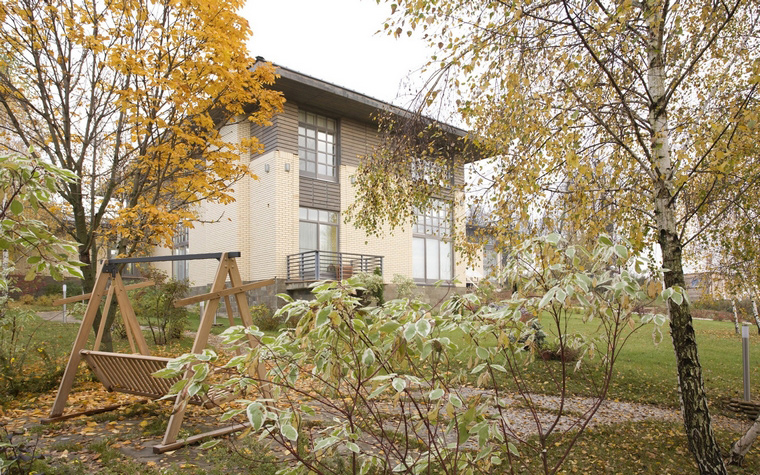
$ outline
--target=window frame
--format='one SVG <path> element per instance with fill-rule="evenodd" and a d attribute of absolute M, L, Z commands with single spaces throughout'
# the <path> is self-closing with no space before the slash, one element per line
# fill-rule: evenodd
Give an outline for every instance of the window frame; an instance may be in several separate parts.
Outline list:
<path fill-rule="evenodd" d="M 323 252 L 340 252 L 340 213 L 336 211 L 327 210 L 302 206 L 299 206 L 299 253 L 314 251 Z M 309 223 L 318 225 L 316 234 L 317 238 L 316 249 L 303 250 L 301 247 L 301 223 Z M 321 237 L 320 226 L 330 226 L 335 228 L 336 242 L 336 249 L 333 251 L 321 250 L 320 235 Z M 308 211 L 317 211 L 317 219 L 312 219 L 308 218 Z M 321 212 L 328 213 L 328 221 L 322 221 L 318 214 Z M 329 221 L 329 214 L 335 214 L 336 219 L 334 223 Z M 307 215 L 306 220 L 302 216 L 302 210 L 306 211 Z"/>
<path fill-rule="evenodd" d="M 172 255 L 185 255 L 189 254 L 189 227 L 185 225 L 179 225 L 172 239 Z M 175 281 L 189 281 L 190 276 L 189 269 L 189 261 L 184 260 L 182 261 L 172 261 L 172 276 Z"/>
<path fill-rule="evenodd" d="M 298 114 L 298 138 L 299 172 L 301 176 L 332 182 L 338 182 L 340 161 L 339 136 L 340 125 L 338 119 L 300 108 Z M 319 147 L 320 141 L 320 134 L 325 134 L 326 138 L 332 135 L 332 142 L 325 140 L 326 147 L 324 152 L 320 152 Z M 332 157 L 332 166 L 328 163 L 320 164 L 320 153 L 324 153 L 327 158 Z M 321 165 L 334 171 L 332 175 L 318 172 Z M 332 155 L 327 152 L 327 145 L 333 145 Z M 313 148 L 307 147 L 309 139 L 315 142 Z M 314 130 L 314 137 L 308 137 L 308 130 Z M 308 171 L 308 164 L 313 164 L 314 172 Z M 313 161 L 308 158 L 309 152 L 314 154 Z M 312 117 L 314 118 L 313 123 L 308 120 Z M 323 120 L 324 125 L 320 125 Z"/>
<path fill-rule="evenodd" d="M 449 200 L 434 199 L 431 205 L 425 210 L 415 209 L 416 220 L 413 225 L 412 242 L 412 277 L 415 282 L 421 284 L 433 284 L 440 281 L 452 283 L 454 276 L 454 255 L 451 237 L 451 232 L 453 225 L 453 206 Z M 430 275 L 432 257 L 429 251 L 433 247 L 437 248 L 436 264 L 437 275 Z M 444 243 L 448 248 L 448 262 L 444 262 L 442 255 Z M 423 277 L 419 276 L 416 268 L 419 263 L 416 259 L 421 259 Z M 442 271 L 448 263 L 448 277 Z M 418 242 L 422 242 L 422 248 L 415 250 Z M 431 242 L 436 243 L 431 246 Z"/>

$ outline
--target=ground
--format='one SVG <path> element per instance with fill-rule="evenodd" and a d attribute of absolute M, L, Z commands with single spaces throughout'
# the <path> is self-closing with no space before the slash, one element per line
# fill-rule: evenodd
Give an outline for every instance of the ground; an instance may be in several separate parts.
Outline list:
<path fill-rule="evenodd" d="M 139 403 L 142 398 L 104 392 L 98 382 L 80 383 L 71 397 L 67 412 L 131 401 L 132 405 L 115 411 L 90 417 L 82 417 L 42 426 L 39 421 L 47 416 L 56 393 L 52 392 L 19 400 L 0 413 L 0 426 L 9 431 L 21 432 L 29 445 L 36 445 L 36 453 L 44 455 L 49 466 L 56 467 L 64 473 L 222 473 L 216 456 L 197 447 L 187 447 L 160 455 L 152 453 L 152 446 L 160 443 L 172 405 L 168 401 Z M 594 418 L 590 427 L 598 429 L 604 426 L 614 431 L 617 425 L 622 432 L 627 427 L 645 422 L 657 426 L 661 423 L 678 428 L 680 416 L 675 410 L 649 405 L 607 401 Z M 183 427 L 184 435 L 219 426 L 218 417 L 222 412 L 191 407 Z M 747 426 L 745 421 L 719 416 L 716 420 L 716 428 L 738 435 Z M 509 416 L 514 425 L 529 430 L 529 414 L 516 408 Z M 549 411 L 556 407 L 557 397 L 536 395 L 539 404 Z M 571 412 L 580 412 L 587 402 L 580 398 L 571 398 L 569 406 Z M 240 463 L 246 463 L 243 451 L 251 452 L 249 447 L 239 453 Z M 483 391 L 475 388 L 464 391 Z M 279 452 L 271 448 L 276 457 Z M 687 471 L 667 473 L 691 473 Z"/>
<path fill-rule="evenodd" d="M 247 473 L 268 474 L 292 460 L 276 446 L 262 446 L 252 442 L 253 437 L 232 436 L 213 449 L 205 450 L 198 447 L 187 447 L 159 455 L 153 454 L 152 447 L 160 442 L 172 407 L 170 401 L 140 402 L 142 398 L 105 392 L 99 383 L 81 377 L 70 397 L 66 413 L 121 403 L 131 403 L 118 410 L 89 417 L 81 417 L 46 425 L 40 423 L 48 414 L 55 397 L 55 391 L 23 397 L 0 409 L 0 429 L 22 434 L 13 438 L 14 444 L 22 441 L 46 459 L 44 473 L 72 474 L 87 473 L 125 474 L 162 473 L 196 474 L 207 473 Z M 614 473 L 678 474 L 696 473 L 682 430 L 681 416 L 675 409 L 653 405 L 624 402 L 611 399 L 602 406 L 565 465 L 567 473 Z M 714 424 L 725 450 L 747 429 L 749 422 L 718 408 L 711 408 L 722 415 L 714 416 Z M 180 436 L 185 436 L 219 427 L 222 410 L 206 411 L 191 405 Z M 531 416 L 516 401 L 507 415 L 518 432 L 529 437 L 532 425 Z M 758 473 L 760 469 L 760 450 L 755 448 L 748 457 L 748 467 L 731 467 L 730 473 Z M 543 395 L 531 395 L 543 411 L 541 417 L 556 413 L 557 397 Z M 570 415 L 582 413 L 590 402 L 582 398 L 570 398 L 567 402 Z M 40 314 L 44 319 L 62 321 L 61 311 Z M 312 428 L 319 428 L 319 418 L 329 417 L 326 411 L 310 422 Z M 478 388 L 459 388 L 465 393 L 489 392 Z M 388 404 L 388 414 L 398 413 L 398 408 Z"/>

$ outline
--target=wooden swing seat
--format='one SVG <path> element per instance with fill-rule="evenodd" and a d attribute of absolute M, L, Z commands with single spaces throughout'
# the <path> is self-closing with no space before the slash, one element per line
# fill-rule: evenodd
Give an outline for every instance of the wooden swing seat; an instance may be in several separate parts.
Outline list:
<path fill-rule="evenodd" d="M 86 350 L 81 350 L 80 353 L 100 381 L 108 391 L 131 394 L 156 399 L 164 397 L 181 377 L 167 378 L 156 378 L 151 374 L 165 368 L 171 358 L 136 354 L 125 354 Z M 201 405 L 207 408 L 213 407 L 229 400 L 236 396 L 232 392 L 221 390 L 211 390 L 208 394 L 192 396 L 188 401 L 190 404 Z"/>
<path fill-rule="evenodd" d="M 231 297 L 233 297 L 244 327 L 253 326 L 245 292 L 275 283 L 273 279 L 243 284 L 235 259 L 241 256 L 239 252 L 222 253 L 159 256 L 105 260 L 101 263 L 92 293 L 67 299 L 66 302 L 85 299 L 89 300 L 49 417 L 42 422 L 49 423 L 83 415 L 90 415 L 118 409 L 122 404 L 86 410 L 78 413 L 63 414 L 70 393 L 82 358 L 84 359 L 107 390 L 156 399 L 164 398 L 180 378 L 157 378 L 152 374 L 165 368 L 171 358 L 150 356 L 148 347 L 127 293 L 127 289 L 143 287 L 150 284 L 145 282 L 126 287 L 119 272 L 119 266 L 124 264 L 214 259 L 220 261 L 209 293 L 174 302 L 177 307 L 207 300 L 191 352 L 199 355 L 206 347 L 214 317 L 222 299 L 224 299 L 230 324 L 234 325 Z M 174 406 L 161 444 L 153 446 L 154 453 L 161 453 L 209 438 L 225 435 L 244 429 L 248 423 L 232 425 L 178 440 L 186 406 L 190 403 L 210 408 L 240 396 L 238 392 L 221 389 L 191 396 L 186 386 L 174 399 Z M 114 296 L 118 304 L 133 354 L 123 354 L 98 351 L 103 336 L 108 313 Z M 103 312 L 92 350 L 85 350 L 89 335 L 104 296 Z M 259 363 L 249 369 L 249 376 L 265 381 L 265 368 Z M 194 375 L 192 367 L 189 363 L 183 369 L 183 379 L 188 380 Z M 258 339 L 249 333 L 247 342 L 252 348 L 259 344 Z M 272 398 L 267 384 L 260 389 L 266 398 Z M 226 288 L 227 277 L 231 286 Z"/>

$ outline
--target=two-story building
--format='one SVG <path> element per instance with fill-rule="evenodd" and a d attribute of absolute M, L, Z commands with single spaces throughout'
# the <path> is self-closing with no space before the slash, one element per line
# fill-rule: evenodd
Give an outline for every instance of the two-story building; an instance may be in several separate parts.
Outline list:
<path fill-rule="evenodd" d="M 240 251 L 243 256 L 237 260 L 244 281 L 254 281 L 275 278 L 277 283 L 262 291 L 262 300 L 274 307 L 276 293 L 287 291 L 302 295 L 310 283 L 319 280 L 346 278 L 358 272 L 381 272 L 387 285 L 396 273 L 413 279 L 432 296 L 465 288 L 466 264 L 458 258 L 448 237 L 458 221 L 464 227 L 464 201 L 459 193 L 450 194 L 453 198 L 436 209 L 420 212 L 417 224 L 376 238 L 344 221 L 343 214 L 354 199 L 356 190 L 354 176 L 362 159 L 381 143 L 375 118 L 379 112 L 406 113 L 390 104 L 283 67 L 278 67 L 279 78 L 273 87 L 282 92 L 286 100 L 283 112 L 275 116 L 271 126 L 261 127 L 241 121 L 222 130 L 231 143 L 254 135 L 266 146 L 263 154 L 241 158 L 248 161 L 258 179 L 245 179 L 235 184 L 233 205 L 203 204 L 201 214 L 206 222 L 178 232 L 171 252 L 175 254 Z M 175 278 L 186 278 L 195 286 L 213 281 L 214 266 L 203 261 L 173 262 L 171 273 Z M 465 179 L 462 167 L 453 172 L 453 180 L 460 184 Z M 465 131 L 449 127 L 453 139 L 465 135 Z M 457 282 L 436 289 L 432 284 L 440 281 Z"/>

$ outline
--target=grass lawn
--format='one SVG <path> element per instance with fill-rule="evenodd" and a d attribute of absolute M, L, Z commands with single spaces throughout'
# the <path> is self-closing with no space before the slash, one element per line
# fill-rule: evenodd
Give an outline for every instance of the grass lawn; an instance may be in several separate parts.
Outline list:
<path fill-rule="evenodd" d="M 632 335 L 626 343 L 615 366 L 615 374 L 610 391 L 610 397 L 614 399 L 679 407 L 675 356 L 667 324 L 662 328 L 663 340 L 659 345 L 653 342 L 652 326 L 645 327 Z M 695 320 L 694 324 L 707 393 L 713 407 L 732 398 L 742 397 L 743 392 L 742 344 L 740 336 L 735 334 L 733 323 L 728 322 Z M 760 365 L 752 363 L 750 379 L 753 384 L 754 393 L 760 392 Z M 750 354 L 757 362 L 760 357 L 760 337 L 753 333 L 750 339 Z M 578 319 L 569 326 L 572 331 L 587 331 L 595 329 L 595 323 L 584 324 Z"/>
<path fill-rule="evenodd" d="M 608 397 L 617 400 L 673 407 L 679 407 L 676 367 L 674 352 L 667 323 L 662 328 L 662 342 L 655 344 L 652 325 L 646 326 L 633 333 L 627 341 L 616 363 Z M 707 394 L 712 407 L 721 411 L 729 399 L 741 397 L 743 393 L 742 362 L 742 346 L 741 337 L 735 334 L 733 322 L 695 320 L 694 323 Z M 553 386 L 547 383 L 550 379 L 550 370 L 556 371 L 560 364 L 557 360 L 546 362 L 537 359 L 527 366 L 524 373 L 534 392 L 554 392 Z M 584 361 L 581 372 L 571 374 L 568 383 L 570 393 L 576 395 L 591 395 L 589 378 L 598 378 L 600 372 L 592 370 L 598 366 L 598 359 Z M 474 345 L 460 334 L 447 334 L 463 350 L 454 366 L 463 364 L 475 356 Z M 583 323 L 580 318 L 571 318 L 568 322 L 568 333 L 594 334 L 598 328 L 597 322 Z M 750 378 L 753 394 L 760 394 L 760 364 L 751 364 Z M 750 338 L 750 361 L 758 361 L 760 357 L 760 337 L 753 331 Z M 552 322 L 546 317 L 541 322 L 547 335 L 547 345 L 551 345 L 556 336 L 556 331 L 550 326 Z M 572 372 L 575 363 L 569 363 L 568 368 Z M 494 341 L 483 343 L 489 345 Z"/>

